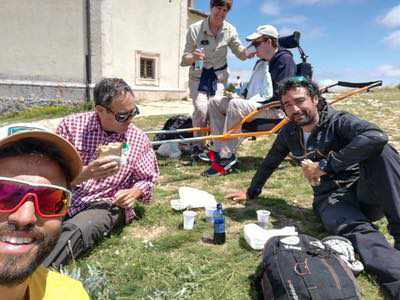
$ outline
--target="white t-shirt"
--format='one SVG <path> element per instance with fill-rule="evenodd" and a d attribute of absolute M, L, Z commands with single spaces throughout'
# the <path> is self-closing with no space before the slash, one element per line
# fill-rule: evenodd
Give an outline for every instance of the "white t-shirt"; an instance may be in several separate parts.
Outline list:
<path fill-rule="evenodd" d="M 307 142 L 311 134 L 311 132 L 307 132 L 303 131 L 304 143 L 305 147 L 307 144 Z"/>
<path fill-rule="evenodd" d="M 261 60 L 256 65 L 249 82 L 247 86 L 247 95 L 246 99 L 254 102 L 260 105 L 259 102 L 262 102 L 272 97 L 273 91 L 272 80 L 269 71 L 269 62 Z"/>

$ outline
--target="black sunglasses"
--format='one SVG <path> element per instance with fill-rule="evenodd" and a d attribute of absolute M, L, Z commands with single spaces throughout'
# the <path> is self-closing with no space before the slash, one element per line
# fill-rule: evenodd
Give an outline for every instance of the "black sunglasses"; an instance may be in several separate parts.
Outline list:
<path fill-rule="evenodd" d="M 252 45 L 257 48 L 258 47 L 263 43 L 267 41 L 267 39 L 262 39 L 264 40 L 254 41 L 253 40 Z"/>
<path fill-rule="evenodd" d="M 121 113 L 117 113 L 113 111 L 109 108 L 106 108 L 108 112 L 113 113 L 116 121 L 120 123 L 122 123 L 126 122 L 130 119 L 140 114 L 139 108 L 137 107 L 134 108 L 134 109 L 128 112 Z"/>

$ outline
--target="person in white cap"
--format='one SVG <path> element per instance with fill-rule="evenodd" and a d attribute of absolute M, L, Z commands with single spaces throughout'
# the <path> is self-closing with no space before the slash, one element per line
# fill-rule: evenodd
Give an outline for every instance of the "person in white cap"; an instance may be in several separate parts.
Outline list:
<path fill-rule="evenodd" d="M 72 181 L 77 177 L 81 170 L 82 164 L 79 154 L 71 144 L 60 136 L 32 125 L 22 124 L 15 124 L 0 128 L 0 291 L 1 299 L 80 299 L 84 300 L 89 298 L 81 283 L 66 276 L 42 267 L 41 263 L 53 249 L 60 235 L 62 219 L 67 213 L 71 197 L 69 189 Z"/>
<path fill-rule="evenodd" d="M 236 124 L 244 117 L 267 102 L 277 100 L 277 87 L 278 83 L 296 74 L 296 66 L 291 53 L 289 50 L 279 48 L 278 39 L 278 31 L 273 25 L 262 25 L 257 28 L 256 32 L 248 36 L 247 39 L 257 50 L 256 55 L 260 58 L 256 63 L 246 89 L 243 94 L 243 98 L 220 97 L 216 96 L 210 99 L 208 110 L 210 122 L 211 135 L 217 135 L 224 134 Z M 213 150 L 209 152 L 209 158 L 212 162 L 211 167 L 201 174 L 204 176 L 216 176 L 228 174 L 233 171 L 238 162 L 235 155 L 236 149 L 240 143 L 239 139 L 224 140 L 218 140 L 214 141 Z M 256 118 L 279 119 L 284 117 L 284 113 L 279 109 L 272 109 L 256 116 Z"/>

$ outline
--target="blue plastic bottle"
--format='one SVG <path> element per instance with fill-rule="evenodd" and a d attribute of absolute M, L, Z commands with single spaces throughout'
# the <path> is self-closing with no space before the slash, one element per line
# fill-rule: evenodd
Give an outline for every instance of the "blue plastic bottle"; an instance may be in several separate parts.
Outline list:
<path fill-rule="evenodd" d="M 226 239 L 225 226 L 225 219 L 223 213 L 222 206 L 221 202 L 217 204 L 217 208 L 214 212 L 214 216 L 213 214 L 214 220 L 214 235 L 213 240 L 214 244 L 224 244 Z"/>

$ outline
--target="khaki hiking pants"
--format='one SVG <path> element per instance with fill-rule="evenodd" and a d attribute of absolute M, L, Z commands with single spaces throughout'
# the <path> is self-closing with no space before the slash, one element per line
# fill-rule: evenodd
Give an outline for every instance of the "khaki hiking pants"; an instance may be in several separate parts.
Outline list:
<path fill-rule="evenodd" d="M 189 83 L 190 95 L 193 103 L 194 109 L 192 117 L 193 121 L 193 127 L 207 127 L 207 117 L 209 97 L 203 92 L 198 91 L 199 84 L 199 80 L 190 79 Z M 223 83 L 218 83 L 217 86 L 216 96 L 223 97 L 224 87 Z"/>
<path fill-rule="evenodd" d="M 210 123 L 211 135 L 220 135 L 227 132 L 247 115 L 257 109 L 258 104 L 242 98 L 235 98 L 231 99 L 227 97 L 221 97 L 215 96 L 210 99 L 208 107 L 208 112 Z M 214 140 L 214 145 L 213 150 L 219 153 L 222 158 L 228 158 L 236 152 L 237 148 L 244 139 L 231 139 L 226 141 L 218 140 Z M 260 113 L 252 119 L 261 118 L 275 119 L 284 117 L 283 112 L 279 109 L 272 109 Z M 233 132 L 236 133 L 241 133 L 241 127 Z"/>

